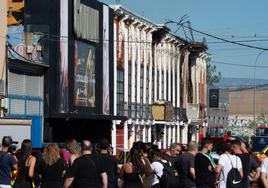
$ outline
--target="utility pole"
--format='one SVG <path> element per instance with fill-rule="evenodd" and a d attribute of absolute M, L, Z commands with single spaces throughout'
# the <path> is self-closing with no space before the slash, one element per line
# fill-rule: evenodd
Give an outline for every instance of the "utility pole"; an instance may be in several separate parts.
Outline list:
<path fill-rule="evenodd" d="M 193 43 L 194 42 L 194 38 L 192 29 L 191 24 L 191 22 L 189 21 L 187 21 L 188 26 L 191 37 Z"/>
<path fill-rule="evenodd" d="M 254 67 L 254 85 L 253 100 L 253 117 L 254 127 L 255 125 L 254 129 L 256 129 L 256 66 L 259 58 L 263 53 L 264 52 L 266 51 L 262 50 L 257 56 L 255 60 Z"/>

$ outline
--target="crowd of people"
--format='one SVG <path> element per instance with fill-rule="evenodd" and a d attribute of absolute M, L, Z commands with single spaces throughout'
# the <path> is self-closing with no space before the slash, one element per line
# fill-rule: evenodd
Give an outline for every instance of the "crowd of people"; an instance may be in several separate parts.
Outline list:
<path fill-rule="evenodd" d="M 124 188 L 220 188 L 239 187 L 243 188 L 260 187 L 268 188 L 268 158 L 261 161 L 248 151 L 243 142 L 237 139 L 231 139 L 227 142 L 221 142 L 214 146 L 212 141 L 208 139 L 202 140 L 201 147 L 194 141 L 189 142 L 185 151 L 182 151 L 180 143 L 172 143 L 167 151 L 160 150 L 157 145 L 151 143 L 135 142 L 130 150 L 130 160 L 119 166 L 117 160 L 113 153 L 112 148 L 108 140 L 103 138 L 94 146 L 89 140 L 85 140 L 80 143 L 73 139 L 67 140 L 63 148 L 54 143 L 46 145 L 40 152 L 33 154 L 31 140 L 23 140 L 21 147 L 15 155 L 10 150 L 12 139 L 6 136 L 2 140 L 0 155 L 0 188 L 31 188 L 35 187 L 46 188 L 115 188 L 121 187 Z M 218 157 L 212 155 L 212 151 L 216 151 Z"/>

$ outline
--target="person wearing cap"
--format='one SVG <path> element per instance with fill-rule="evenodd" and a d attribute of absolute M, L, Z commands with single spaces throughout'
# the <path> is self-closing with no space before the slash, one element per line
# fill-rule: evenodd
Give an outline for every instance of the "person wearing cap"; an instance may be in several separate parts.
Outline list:
<path fill-rule="evenodd" d="M 14 168 L 15 170 L 18 168 L 16 159 L 8 152 L 9 148 L 10 144 L 11 146 L 12 141 L 11 137 L 5 136 L 4 136 L 2 140 L 2 147 L 0 153 L 0 188 L 11 188 L 11 172 Z"/>

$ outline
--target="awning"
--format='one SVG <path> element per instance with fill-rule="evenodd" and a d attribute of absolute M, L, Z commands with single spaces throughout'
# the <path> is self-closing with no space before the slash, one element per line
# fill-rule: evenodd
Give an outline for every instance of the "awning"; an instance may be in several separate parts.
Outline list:
<path fill-rule="evenodd" d="M 42 76 L 46 72 L 49 67 L 49 65 L 42 63 L 36 63 L 14 59 L 9 58 L 8 61 L 8 65 L 9 71 L 14 73 L 21 74 L 25 74 L 31 76 Z"/>
<path fill-rule="evenodd" d="M 97 120 L 117 120 L 126 121 L 128 118 L 125 116 L 116 116 L 112 115 L 96 114 L 83 114 L 65 113 L 56 113 L 58 114 L 54 114 L 48 117 L 44 117 L 47 119 L 75 119 L 79 120 L 80 119 Z"/>

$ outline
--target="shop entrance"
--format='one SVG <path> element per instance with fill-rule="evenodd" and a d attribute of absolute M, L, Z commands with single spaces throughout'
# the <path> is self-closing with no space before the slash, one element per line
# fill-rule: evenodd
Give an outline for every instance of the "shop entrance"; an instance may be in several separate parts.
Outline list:
<path fill-rule="evenodd" d="M 112 121 L 110 120 L 100 120 L 80 119 L 50 119 L 45 121 L 44 136 L 44 142 L 64 142 L 68 139 L 73 138 L 80 142 L 85 139 L 89 139 L 92 143 L 95 143 L 99 141 L 99 139 L 104 138 L 111 140 L 111 131 Z"/>

